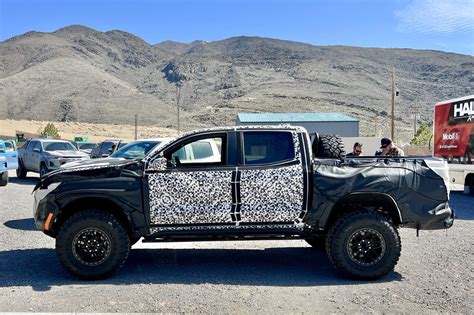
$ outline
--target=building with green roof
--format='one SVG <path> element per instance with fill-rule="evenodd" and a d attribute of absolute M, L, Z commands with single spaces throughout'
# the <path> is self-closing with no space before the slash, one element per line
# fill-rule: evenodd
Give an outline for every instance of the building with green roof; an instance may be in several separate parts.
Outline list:
<path fill-rule="evenodd" d="M 238 113 L 236 125 L 272 125 L 287 124 L 304 127 L 309 133 L 317 132 L 321 134 L 336 134 L 345 137 L 359 137 L 359 120 L 346 114 L 337 112 L 302 112 L 300 113 Z"/>

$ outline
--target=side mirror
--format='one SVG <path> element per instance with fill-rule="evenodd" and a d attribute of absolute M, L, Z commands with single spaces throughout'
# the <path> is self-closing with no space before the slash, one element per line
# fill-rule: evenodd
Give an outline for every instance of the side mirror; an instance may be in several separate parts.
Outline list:
<path fill-rule="evenodd" d="M 33 151 L 36 152 L 40 153 L 42 151 L 40 149 L 36 148 L 34 148 Z"/>
<path fill-rule="evenodd" d="M 158 171 L 162 171 L 167 169 L 168 160 L 164 157 L 159 157 L 157 158 L 148 164 L 147 170 Z"/>

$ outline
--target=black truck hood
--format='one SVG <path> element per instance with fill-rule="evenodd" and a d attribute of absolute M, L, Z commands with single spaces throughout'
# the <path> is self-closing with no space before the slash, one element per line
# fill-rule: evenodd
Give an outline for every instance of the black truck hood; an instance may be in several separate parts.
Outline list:
<path fill-rule="evenodd" d="M 136 165 L 140 164 L 141 160 L 134 160 L 119 158 L 101 158 L 97 159 L 87 160 L 69 163 L 66 164 L 59 169 L 50 172 L 43 176 L 34 189 L 35 190 L 41 187 L 45 188 L 52 183 L 78 180 L 115 177 L 121 176 L 122 172 L 125 167 L 135 164 Z"/>

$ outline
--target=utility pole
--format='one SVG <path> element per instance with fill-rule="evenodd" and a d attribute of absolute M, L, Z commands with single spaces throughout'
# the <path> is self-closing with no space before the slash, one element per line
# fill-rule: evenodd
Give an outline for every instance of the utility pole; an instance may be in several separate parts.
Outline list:
<path fill-rule="evenodd" d="M 135 129 L 135 135 L 134 139 L 137 140 L 137 116 L 139 115 L 135 114 L 135 123 L 134 121 Z"/>
<path fill-rule="evenodd" d="M 179 136 L 180 132 L 180 111 L 179 107 L 180 99 L 180 93 L 181 85 L 182 85 L 181 81 L 178 81 L 176 84 L 176 91 L 177 97 L 176 95 L 177 105 L 177 136 Z"/>
<path fill-rule="evenodd" d="M 395 90 L 394 67 L 392 68 L 391 87 L 391 135 L 392 141 L 395 141 L 394 137 L 395 133 L 394 131 L 395 129 L 394 123 L 394 119 L 395 95 Z"/>

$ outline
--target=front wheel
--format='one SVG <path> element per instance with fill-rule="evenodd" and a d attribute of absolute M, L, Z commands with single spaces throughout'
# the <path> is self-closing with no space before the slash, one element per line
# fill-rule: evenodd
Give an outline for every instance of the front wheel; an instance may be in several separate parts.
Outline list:
<path fill-rule="evenodd" d="M 130 240 L 127 232 L 123 226 L 112 214 L 99 210 L 92 209 L 79 212 L 70 217 L 60 228 L 56 240 L 56 252 L 59 260 L 66 269 L 78 277 L 86 279 L 97 279 L 106 278 L 116 271 L 123 265 L 127 258 L 130 250 Z"/>
<path fill-rule="evenodd" d="M 391 222 L 391 220 L 381 213 L 366 211 L 358 211 L 346 215 L 340 218 L 333 226 L 330 231 L 326 243 L 326 248 L 329 258 L 336 268 L 343 274 L 351 278 L 364 279 L 370 280 L 380 278 L 392 272 L 399 259 L 401 250 L 401 244 L 398 232 Z"/>
<path fill-rule="evenodd" d="M 41 164 L 40 169 L 40 173 L 39 171 L 40 177 L 40 178 L 44 177 L 49 171 L 45 164 Z"/>
<path fill-rule="evenodd" d="M 17 178 L 22 179 L 26 178 L 27 174 L 27 170 L 26 169 L 20 161 L 19 160 L 18 169 L 17 167 L 16 172 Z"/>
<path fill-rule="evenodd" d="M 4 171 L 4 172 L 0 174 L 0 186 L 5 186 L 7 185 L 9 180 L 8 171 Z"/>

